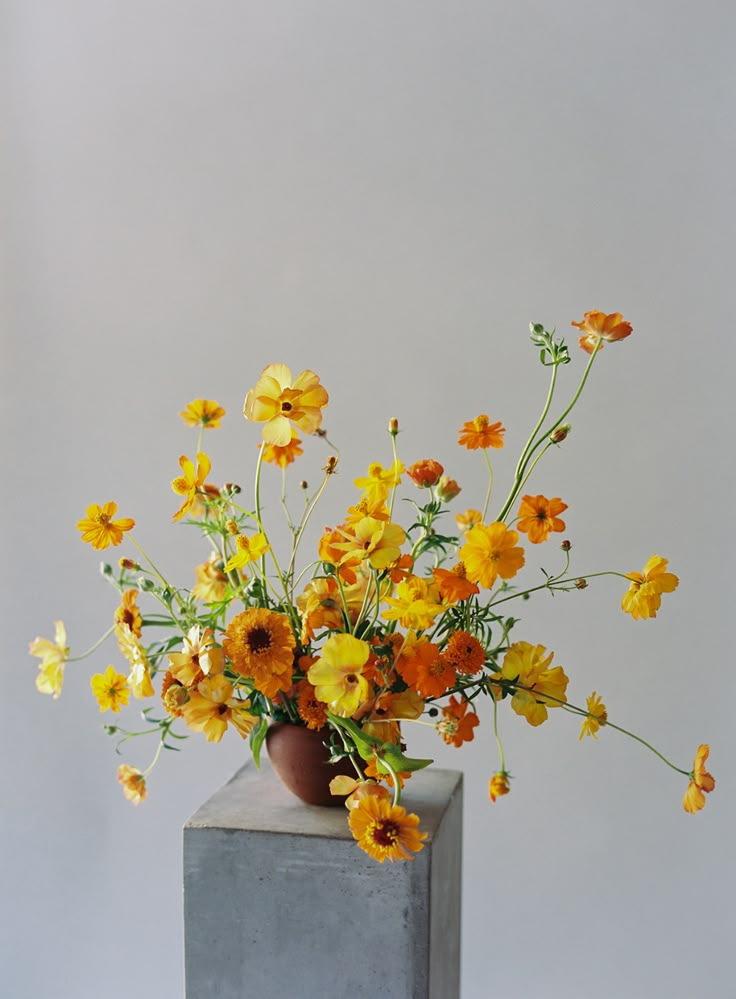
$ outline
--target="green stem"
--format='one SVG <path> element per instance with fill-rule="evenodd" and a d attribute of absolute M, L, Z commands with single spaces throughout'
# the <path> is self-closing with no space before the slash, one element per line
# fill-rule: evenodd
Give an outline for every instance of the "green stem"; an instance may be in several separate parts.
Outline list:
<path fill-rule="evenodd" d="M 104 642 L 114 631 L 114 624 L 105 632 L 103 636 L 99 639 L 85 652 L 78 656 L 70 657 L 65 661 L 72 662 L 80 661 L 86 658 L 98 649 Z"/>
<path fill-rule="evenodd" d="M 550 577 L 548 581 L 538 586 L 516 592 L 508 596 L 497 599 L 493 599 L 488 603 L 488 607 L 495 606 L 501 603 L 527 595 L 540 590 L 551 589 L 571 583 L 575 583 L 579 579 L 588 579 L 611 575 L 619 577 L 631 582 L 630 578 L 622 573 L 611 570 L 583 575 L 567 578 Z"/>
<path fill-rule="evenodd" d="M 489 475 L 489 481 L 486 493 L 482 514 L 482 522 L 485 522 L 493 485 L 493 472 L 492 467 L 488 453 L 488 449 L 484 447 L 483 452 Z"/>

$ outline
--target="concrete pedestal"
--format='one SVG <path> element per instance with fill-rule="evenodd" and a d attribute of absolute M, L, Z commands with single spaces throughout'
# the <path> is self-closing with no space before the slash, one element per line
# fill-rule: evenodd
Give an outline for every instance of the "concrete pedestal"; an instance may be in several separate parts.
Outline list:
<path fill-rule="evenodd" d="M 348 831 L 346 809 L 305 806 L 283 788 L 265 760 L 260 772 L 251 765 L 244 767 L 187 822 L 184 829 L 184 888 L 186 999 L 423 999 L 459 999 L 460 921 L 462 833 L 462 774 L 431 768 L 413 775 L 402 795 L 402 805 L 421 816 L 421 830 L 430 834 L 414 862 L 378 863 L 359 848 Z"/>

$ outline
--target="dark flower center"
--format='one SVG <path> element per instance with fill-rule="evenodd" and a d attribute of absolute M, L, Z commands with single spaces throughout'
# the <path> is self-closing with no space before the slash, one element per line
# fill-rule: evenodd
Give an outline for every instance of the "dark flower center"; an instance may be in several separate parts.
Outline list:
<path fill-rule="evenodd" d="M 388 820 L 383 820 L 374 827 L 372 834 L 372 838 L 377 845 L 384 847 L 392 847 L 399 838 L 399 826 L 395 822 Z"/>
<path fill-rule="evenodd" d="M 260 654 L 269 650 L 272 644 L 272 637 L 270 631 L 264 627 L 255 627 L 250 630 L 247 638 L 247 642 L 251 652 L 255 654 Z"/>

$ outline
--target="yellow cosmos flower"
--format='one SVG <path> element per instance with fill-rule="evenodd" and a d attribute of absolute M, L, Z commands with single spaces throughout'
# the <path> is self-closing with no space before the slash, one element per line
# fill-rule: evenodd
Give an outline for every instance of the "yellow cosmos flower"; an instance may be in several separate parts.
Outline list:
<path fill-rule="evenodd" d="M 132 589 L 123 592 L 121 600 L 121 604 L 114 614 L 114 624 L 116 627 L 125 626 L 129 628 L 136 637 L 140 637 L 142 632 L 142 619 L 139 608 L 137 604 L 137 590 Z"/>
<path fill-rule="evenodd" d="M 482 523 L 483 517 L 481 511 L 471 508 L 461 514 L 457 514 L 455 519 L 458 530 L 464 534 L 478 524 Z"/>
<path fill-rule="evenodd" d="M 265 424 L 262 433 L 264 443 L 281 447 L 289 446 L 292 436 L 292 423 L 307 434 L 313 434 L 322 424 L 322 410 L 328 403 L 329 397 L 315 373 L 309 370 L 302 371 L 294 381 L 290 368 L 282 364 L 271 364 L 264 369 L 255 387 L 248 392 L 244 404 L 244 415 L 248 420 Z"/>
<path fill-rule="evenodd" d="M 219 427 L 220 423 L 226 412 L 215 400 L 195 399 L 179 414 L 187 425 L 191 427 L 201 427 L 205 429 L 213 429 Z"/>
<path fill-rule="evenodd" d="M 403 464 L 399 461 L 394 461 L 389 468 L 384 469 L 380 463 L 376 462 L 369 465 L 367 476 L 355 479 L 354 484 L 359 488 L 364 490 L 368 503 L 377 505 L 385 501 L 391 491 L 400 483 L 404 468 Z"/>
<path fill-rule="evenodd" d="M 191 592 L 193 597 L 206 603 L 214 603 L 224 600 L 227 590 L 227 580 L 219 564 L 219 555 L 214 551 L 205 563 L 200 564 L 195 567 L 196 583 Z"/>
<path fill-rule="evenodd" d="M 585 736 L 591 736 L 597 740 L 597 733 L 600 727 L 605 725 L 607 721 L 607 711 L 605 705 L 595 691 L 587 698 L 587 706 L 588 716 L 583 720 L 579 737 L 581 739 Z"/>
<path fill-rule="evenodd" d="M 364 517 L 353 525 L 350 533 L 342 531 L 346 541 L 335 544 L 335 548 L 345 552 L 339 563 L 367 560 L 373 568 L 379 570 L 387 568 L 401 556 L 400 548 L 407 538 L 403 528 L 396 524 L 371 517 Z"/>
<path fill-rule="evenodd" d="M 548 716 L 547 708 L 559 707 L 561 702 L 566 702 L 566 690 L 569 680 L 561 666 L 549 668 L 555 653 L 544 654 L 548 651 L 541 645 L 534 646 L 524 641 L 512 643 L 505 654 L 500 675 L 505 679 L 518 682 L 525 690 L 516 689 L 511 701 L 512 709 L 518 714 L 524 716 L 531 725 L 536 727 L 544 722 Z"/>
<path fill-rule="evenodd" d="M 128 679 L 128 685 L 135 698 L 140 699 L 153 696 L 154 692 L 150 677 L 150 665 L 145 648 L 127 625 L 121 625 L 115 627 L 115 632 L 121 652 L 129 662 L 131 669 Z"/>
<path fill-rule="evenodd" d="M 393 806 L 388 798 L 381 795 L 370 794 L 359 799 L 349 809 L 348 818 L 350 829 L 360 848 L 380 862 L 402 860 L 413 860 L 415 854 L 423 848 L 427 834 L 419 831 L 419 817 L 414 814 L 408 814 L 402 806 Z"/>
<path fill-rule="evenodd" d="M 690 781 L 683 800 L 683 807 L 689 813 L 694 814 L 705 806 L 705 794 L 710 793 L 715 787 L 715 781 L 711 774 L 705 770 L 705 763 L 710 753 L 709 744 L 701 744 L 698 748 L 694 762 L 693 770 L 690 775 Z"/>
<path fill-rule="evenodd" d="M 263 461 L 274 464 L 283 469 L 295 461 L 297 457 L 303 455 L 303 450 L 300 446 L 302 442 L 296 435 L 292 435 L 290 441 L 284 446 L 262 443 L 264 444 L 258 446 L 263 448 Z"/>
<path fill-rule="evenodd" d="M 65 627 L 63 621 L 55 621 L 55 642 L 37 636 L 29 645 L 29 653 L 41 659 L 39 666 L 40 671 L 36 678 L 36 686 L 39 692 L 52 695 L 57 700 L 61 693 L 63 682 L 65 664 L 70 656 Z"/>
<path fill-rule="evenodd" d="M 205 676 L 223 673 L 225 666 L 225 657 L 224 650 L 216 645 L 212 628 L 203 629 L 198 625 L 193 625 L 183 642 L 182 652 L 169 654 L 169 669 L 174 678 L 186 687 L 191 687 Z"/>
<path fill-rule="evenodd" d="M 95 674 L 90 681 L 92 691 L 98 702 L 101 713 L 109 709 L 116 713 L 120 712 L 120 706 L 128 703 L 130 692 L 125 676 L 116 672 L 113 666 L 109 665 L 104 674 Z"/>
<path fill-rule="evenodd" d="M 249 563 L 258 559 L 270 550 L 270 545 L 263 533 L 259 533 L 251 536 L 237 535 L 234 540 L 237 551 L 229 560 L 224 567 L 224 571 L 228 572 L 236 568 L 240 568 Z"/>
<path fill-rule="evenodd" d="M 250 701 L 241 701 L 234 697 L 234 687 L 221 673 L 219 675 L 205 677 L 190 694 L 190 698 L 181 708 L 183 718 L 188 727 L 195 731 L 202 731 L 209 742 L 219 742 L 230 724 L 236 729 L 241 737 L 245 738 L 252 730 L 258 719 L 248 711 Z"/>
<path fill-rule="evenodd" d="M 184 455 L 180 456 L 179 463 L 184 474 L 172 480 L 171 489 L 177 494 L 185 497 L 185 501 L 177 512 L 173 516 L 174 521 L 181 519 L 190 509 L 195 501 L 198 491 L 204 488 L 205 480 L 211 469 L 211 463 L 209 457 L 203 453 L 198 453 L 196 470 L 192 461 Z"/>
<path fill-rule="evenodd" d="M 467 578 L 486 588 L 491 588 L 499 576 L 503 579 L 510 579 L 523 567 L 525 560 L 523 549 L 516 546 L 519 536 L 516 531 L 507 529 L 503 523 L 498 521 L 486 526 L 479 524 L 474 526 L 466 535 L 466 540 L 458 555 L 465 565 Z"/>
<path fill-rule="evenodd" d="M 135 805 L 146 799 L 147 791 L 145 777 L 143 773 L 139 770 L 126 764 L 122 764 L 118 767 L 117 774 L 117 778 L 122 787 L 125 797 Z"/>
<path fill-rule="evenodd" d="M 82 534 L 81 540 L 89 543 L 97 550 L 107 549 L 110 545 L 116 546 L 121 543 L 124 532 L 130 531 L 135 525 L 135 521 L 130 518 L 113 519 L 117 509 L 117 504 L 111 501 L 106 503 L 101 507 L 95 504 L 90 505 L 86 511 L 86 517 L 77 522 L 77 528 Z"/>
<path fill-rule="evenodd" d="M 396 597 L 387 597 L 385 602 L 390 606 L 382 611 L 382 617 L 387 620 L 398 620 L 402 626 L 418 631 L 428 629 L 436 617 L 446 609 L 437 586 L 430 580 L 410 575 L 396 586 Z"/>
<path fill-rule="evenodd" d="M 632 582 L 622 601 L 622 609 L 636 619 L 644 619 L 656 617 L 656 613 L 661 605 L 661 594 L 665 592 L 673 592 L 680 582 L 677 576 L 666 571 L 669 560 L 657 555 L 653 555 L 646 564 L 642 573 L 632 572 L 627 574 L 627 578 Z"/>
<path fill-rule="evenodd" d="M 348 634 L 340 634 L 329 637 L 323 647 L 321 657 L 308 671 L 307 678 L 315 689 L 315 697 L 327 704 L 332 713 L 345 717 L 353 716 L 370 697 L 370 684 L 361 671 L 369 658 L 370 648 L 367 643 Z"/>
<path fill-rule="evenodd" d="M 493 775 L 489 782 L 489 796 L 492 802 L 495 802 L 498 797 L 508 794 L 510 792 L 509 775 L 506 771 L 500 771 Z"/>

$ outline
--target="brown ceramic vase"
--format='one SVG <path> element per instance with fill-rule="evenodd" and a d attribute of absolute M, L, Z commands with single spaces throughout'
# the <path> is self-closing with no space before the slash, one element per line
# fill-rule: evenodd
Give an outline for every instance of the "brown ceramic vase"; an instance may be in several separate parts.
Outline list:
<path fill-rule="evenodd" d="M 266 737 L 268 755 L 274 770 L 284 785 L 296 796 L 307 804 L 322 806 L 344 805 L 344 797 L 330 795 L 329 782 L 337 775 L 355 776 L 355 769 L 347 758 L 335 764 L 328 764 L 330 753 L 324 744 L 329 737 L 329 729 L 318 731 L 278 721 L 269 727 Z"/>

